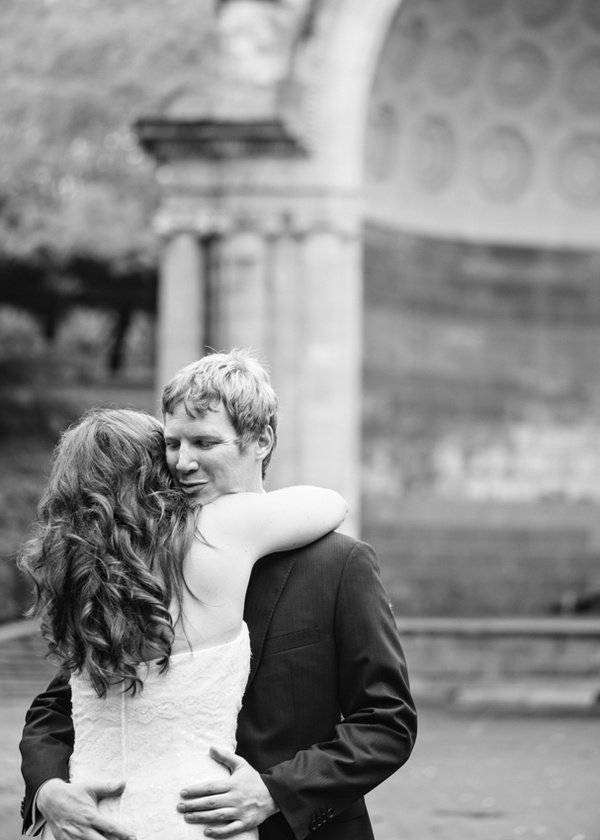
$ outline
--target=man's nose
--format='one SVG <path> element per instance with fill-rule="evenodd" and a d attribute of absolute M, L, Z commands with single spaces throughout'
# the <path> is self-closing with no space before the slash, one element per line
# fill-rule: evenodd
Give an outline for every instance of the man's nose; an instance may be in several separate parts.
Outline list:
<path fill-rule="evenodd" d="M 190 474 L 198 470 L 199 465 L 192 452 L 186 447 L 181 446 L 176 468 L 179 473 L 186 474 Z"/>

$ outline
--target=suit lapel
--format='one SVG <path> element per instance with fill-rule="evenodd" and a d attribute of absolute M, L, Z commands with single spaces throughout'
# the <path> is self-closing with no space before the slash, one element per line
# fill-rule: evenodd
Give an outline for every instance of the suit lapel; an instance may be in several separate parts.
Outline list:
<path fill-rule="evenodd" d="M 255 565 L 249 583 L 245 604 L 244 617 L 249 629 L 252 654 L 251 665 L 248 686 L 254 677 L 261 657 L 267 631 L 275 608 L 295 562 L 295 554 L 288 552 L 271 555 L 262 559 Z"/>

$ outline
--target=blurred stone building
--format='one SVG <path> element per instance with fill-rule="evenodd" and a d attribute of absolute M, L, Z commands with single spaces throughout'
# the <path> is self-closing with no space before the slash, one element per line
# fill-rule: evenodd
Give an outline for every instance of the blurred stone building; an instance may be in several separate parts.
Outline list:
<path fill-rule="evenodd" d="M 390 595 L 403 615 L 541 615 L 583 604 L 600 588 L 600 112 L 600 2 L 594 0 L 223 0 L 215 2 L 210 97 L 196 95 L 192 81 L 162 114 L 144 116 L 136 126 L 141 143 L 155 159 L 164 199 L 155 225 L 163 241 L 160 300 L 160 381 L 209 348 L 249 345 L 270 363 L 283 406 L 281 445 L 271 470 L 271 486 L 300 481 L 334 486 L 347 496 L 354 514 L 349 528 L 377 546 Z"/>

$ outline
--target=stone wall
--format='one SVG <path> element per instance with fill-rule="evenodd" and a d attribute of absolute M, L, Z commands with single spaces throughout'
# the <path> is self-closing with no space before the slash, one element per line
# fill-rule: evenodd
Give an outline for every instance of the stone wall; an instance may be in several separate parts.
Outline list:
<path fill-rule="evenodd" d="M 576 601 L 580 594 L 600 589 L 600 531 L 597 514 L 600 497 L 600 51 L 600 5 L 594 0 L 403 0 L 390 22 L 373 79 L 365 147 L 366 198 L 365 288 L 364 535 L 375 543 L 384 559 L 384 573 L 397 605 L 406 614 L 543 614 Z"/>
<path fill-rule="evenodd" d="M 511 247 L 412 235 L 372 225 L 366 229 L 364 454 L 363 461 L 364 536 L 375 544 L 383 559 L 387 582 L 403 614 L 543 614 L 600 585 L 600 529 L 597 524 L 600 495 L 600 285 L 600 255 L 593 252 Z"/>

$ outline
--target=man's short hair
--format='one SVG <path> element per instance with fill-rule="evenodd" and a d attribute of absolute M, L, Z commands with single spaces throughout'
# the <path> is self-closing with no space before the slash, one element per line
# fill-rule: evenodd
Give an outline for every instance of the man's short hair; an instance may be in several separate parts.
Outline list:
<path fill-rule="evenodd" d="M 202 417 L 209 411 L 223 405 L 237 434 L 240 451 L 244 451 L 250 442 L 257 440 L 267 425 L 273 429 L 274 443 L 272 449 L 263 462 L 263 478 L 277 440 L 278 412 L 278 398 L 271 384 L 267 369 L 258 362 L 252 351 L 246 348 L 234 348 L 228 353 L 212 353 L 184 367 L 165 385 L 162 395 L 162 415 L 172 414 L 181 403 L 189 417 Z"/>

